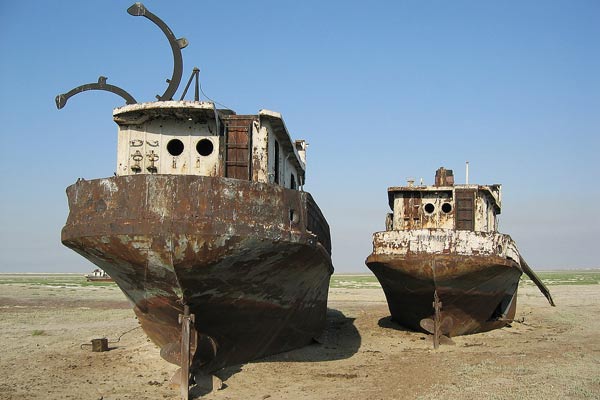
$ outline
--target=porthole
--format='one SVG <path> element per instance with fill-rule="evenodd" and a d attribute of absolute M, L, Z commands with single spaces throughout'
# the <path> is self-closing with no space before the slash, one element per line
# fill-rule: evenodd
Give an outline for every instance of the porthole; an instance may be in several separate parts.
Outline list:
<path fill-rule="evenodd" d="M 443 212 L 447 214 L 451 212 L 452 210 L 452 205 L 449 203 L 443 203 L 441 208 Z"/>
<path fill-rule="evenodd" d="M 184 145 L 182 141 L 178 139 L 173 139 L 168 142 L 167 146 L 167 150 L 171 156 L 178 156 L 182 154 L 184 150 Z"/>
<path fill-rule="evenodd" d="M 424 211 L 428 214 L 430 214 L 434 212 L 435 210 L 435 206 L 431 203 L 426 203 L 424 207 Z"/>
<path fill-rule="evenodd" d="M 211 155 L 214 149 L 214 146 L 211 140 L 207 139 L 203 139 L 197 142 L 196 148 L 197 152 L 202 156 L 206 156 Z"/>

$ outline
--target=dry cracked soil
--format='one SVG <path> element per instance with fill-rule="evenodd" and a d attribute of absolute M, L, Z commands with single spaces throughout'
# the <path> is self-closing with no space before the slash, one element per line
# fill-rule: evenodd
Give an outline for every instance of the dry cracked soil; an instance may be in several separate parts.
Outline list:
<path fill-rule="evenodd" d="M 519 291 L 517 318 L 525 320 L 495 331 L 453 338 L 454 345 L 444 345 L 433 351 L 431 339 L 424 334 L 407 330 L 390 321 L 384 294 L 380 288 L 330 288 L 327 329 L 318 344 L 221 370 L 217 375 L 224 381 L 223 389 L 209 393 L 194 393 L 204 399 L 441 399 L 600 399 L 600 285 L 566 285 L 550 287 L 558 307 L 550 307 L 543 296 L 533 286 L 522 286 Z M 179 392 L 168 382 L 177 367 L 162 360 L 155 345 L 146 338 L 124 296 L 115 286 L 57 286 L 35 285 L 16 282 L 0 285 L 0 399 L 180 399 Z M 110 352 L 91 353 L 90 339 L 108 337 Z"/>

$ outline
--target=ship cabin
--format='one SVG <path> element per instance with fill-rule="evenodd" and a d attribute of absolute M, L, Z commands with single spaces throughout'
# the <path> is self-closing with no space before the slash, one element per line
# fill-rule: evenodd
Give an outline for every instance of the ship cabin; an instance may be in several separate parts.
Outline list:
<path fill-rule="evenodd" d="M 127 105 L 114 110 L 113 117 L 118 126 L 117 176 L 147 174 L 193 175 L 231 178 L 273 184 L 292 189 L 302 189 L 305 178 L 307 143 L 303 140 L 292 141 L 280 113 L 262 109 L 255 115 L 236 115 L 232 110 L 216 109 L 213 102 L 185 101 L 161 101 L 156 102 Z"/>
<path fill-rule="evenodd" d="M 91 272 L 93 273 L 88 274 L 87 277 L 99 278 L 103 278 L 108 277 L 108 273 L 107 275 L 106 272 L 100 269 L 95 269 Z"/>
<path fill-rule="evenodd" d="M 498 225 L 497 217 L 501 210 L 501 185 L 497 184 L 487 186 L 463 184 L 455 184 L 452 170 L 448 170 L 442 167 L 436 171 L 435 182 L 434 186 L 414 186 L 414 180 L 408 180 L 408 186 L 402 187 L 389 187 L 388 192 L 389 206 L 394 211 L 386 216 L 386 230 L 445 229 L 465 230 L 483 232 L 496 232 Z"/>

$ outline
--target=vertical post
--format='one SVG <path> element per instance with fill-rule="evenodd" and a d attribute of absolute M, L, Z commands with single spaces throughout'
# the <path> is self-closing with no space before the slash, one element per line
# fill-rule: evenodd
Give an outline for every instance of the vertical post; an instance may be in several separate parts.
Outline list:
<path fill-rule="evenodd" d="M 190 314 L 189 305 L 184 305 L 184 314 L 179 314 L 179 323 L 182 325 L 181 330 L 182 334 L 181 339 L 181 371 L 180 392 L 182 400 L 189 400 L 189 380 L 190 374 L 189 370 L 190 364 L 190 349 L 191 329 L 191 325 L 196 317 L 192 314 Z"/>
<path fill-rule="evenodd" d="M 465 178 L 466 182 L 465 182 L 468 186 L 469 182 L 469 163 L 470 162 L 466 161 L 466 180 Z"/>
<path fill-rule="evenodd" d="M 195 67 L 193 71 L 193 72 L 195 75 L 195 94 L 194 99 L 195 101 L 199 101 L 199 69 Z"/>
<path fill-rule="evenodd" d="M 437 349 L 439 347 L 440 335 L 440 314 L 442 306 L 442 302 L 440 301 L 437 292 L 438 291 L 434 291 L 434 300 L 433 304 L 434 312 L 434 326 L 433 339 L 434 349 Z"/>

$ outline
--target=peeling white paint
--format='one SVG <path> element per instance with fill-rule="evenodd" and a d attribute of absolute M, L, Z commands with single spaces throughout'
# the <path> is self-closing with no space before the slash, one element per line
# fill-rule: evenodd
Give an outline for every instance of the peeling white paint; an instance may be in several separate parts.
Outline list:
<path fill-rule="evenodd" d="M 375 233 L 373 237 L 373 254 L 379 255 L 404 256 L 423 254 L 449 254 L 469 256 L 495 256 L 511 259 L 519 263 L 519 254 L 516 245 L 510 236 L 497 232 L 497 216 L 500 212 L 501 185 L 484 186 L 480 185 L 450 185 L 444 186 L 418 186 L 392 187 L 388 189 L 389 202 L 393 212 L 386 217 L 386 231 Z"/>
<path fill-rule="evenodd" d="M 460 230 L 436 229 L 420 229 L 416 230 L 376 232 L 373 237 L 373 254 L 386 255 L 435 254 L 448 254 L 490 256 L 496 256 L 513 259 L 518 262 L 519 254 L 515 243 L 509 235 L 493 232 L 476 232 Z"/>
<path fill-rule="evenodd" d="M 473 206 L 473 215 L 474 231 L 492 232 L 497 230 L 497 216 L 500 212 L 500 185 L 487 186 L 469 185 L 455 185 L 451 186 L 391 187 L 388 192 L 393 212 L 392 224 L 388 224 L 386 229 L 393 230 L 426 229 L 455 229 L 457 212 L 457 190 L 469 189 L 474 191 L 475 195 Z"/>
<path fill-rule="evenodd" d="M 110 179 L 102 179 L 101 178 L 100 183 L 105 190 L 112 194 L 119 191 L 118 185 L 112 180 Z"/>

